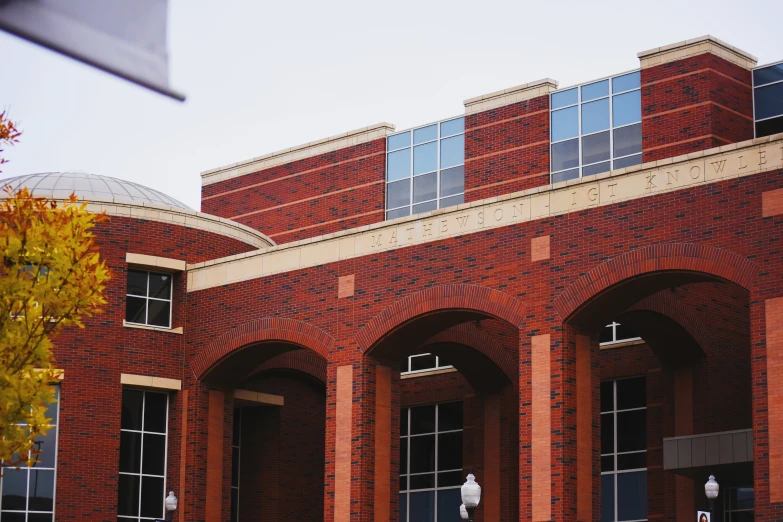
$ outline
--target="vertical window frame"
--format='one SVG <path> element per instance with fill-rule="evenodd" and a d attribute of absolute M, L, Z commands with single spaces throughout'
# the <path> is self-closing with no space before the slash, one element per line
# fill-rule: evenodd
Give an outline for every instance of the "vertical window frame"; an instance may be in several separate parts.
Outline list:
<path fill-rule="evenodd" d="M 783 83 L 783 79 L 762 84 L 756 87 L 755 76 L 756 71 L 772 67 L 783 65 L 783 60 L 755 67 L 751 70 L 752 104 L 753 134 L 754 139 L 759 137 L 757 131 L 757 127 L 759 122 L 767 121 L 778 118 L 783 118 L 783 112 L 777 115 L 759 119 L 756 118 L 756 94 L 757 90 L 772 85 Z"/>
<path fill-rule="evenodd" d="M 146 295 L 142 296 L 127 293 L 127 277 L 126 278 L 126 313 L 125 324 L 144 326 L 154 328 L 172 329 L 174 293 L 174 274 L 170 272 L 149 270 L 144 268 L 140 268 L 128 267 L 126 275 L 129 276 L 130 272 L 142 272 L 146 273 Z M 149 319 L 149 301 L 155 301 L 168 302 L 169 306 L 168 326 L 163 326 L 150 324 Z M 169 277 L 168 285 L 170 298 L 165 299 L 150 297 L 150 278 L 152 274 L 161 275 L 165 275 Z M 127 318 L 127 305 L 129 297 L 145 300 L 145 320 L 143 323 L 130 321 Z"/>

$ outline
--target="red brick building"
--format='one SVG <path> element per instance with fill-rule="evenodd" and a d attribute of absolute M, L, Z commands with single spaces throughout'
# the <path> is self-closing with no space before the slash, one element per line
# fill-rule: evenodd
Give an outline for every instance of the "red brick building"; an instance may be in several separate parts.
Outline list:
<path fill-rule="evenodd" d="M 36 469 L 5 474 L 0 521 L 129 521 L 162 518 L 166 491 L 179 497 L 176 521 L 459 521 L 459 488 L 471 468 L 483 490 L 477 521 L 689 521 L 707 507 L 703 486 L 712 473 L 721 484 L 712 519 L 726 522 L 783 519 L 783 220 L 783 65 L 757 66 L 755 57 L 709 36 L 638 53 L 641 68 L 564 89 L 550 78 L 466 100 L 464 114 L 402 132 L 384 123 L 203 173 L 202 214 L 147 188 L 99 176 L 39 175 L 10 180 L 57 199 L 73 190 L 112 217 L 97 233 L 113 274 L 107 310 L 82 330 L 65 332 L 57 340 L 57 360 L 64 373 L 54 417 L 56 437 Z"/>

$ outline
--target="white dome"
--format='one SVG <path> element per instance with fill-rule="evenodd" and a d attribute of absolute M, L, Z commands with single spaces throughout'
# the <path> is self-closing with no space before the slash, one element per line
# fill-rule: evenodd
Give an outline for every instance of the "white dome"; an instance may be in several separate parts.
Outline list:
<path fill-rule="evenodd" d="M 0 189 L 8 185 L 15 191 L 26 187 L 36 196 L 59 200 L 67 199 L 72 192 L 81 200 L 90 201 L 97 197 L 103 200 L 110 198 L 117 202 L 124 202 L 140 205 L 146 202 L 189 210 L 194 210 L 181 202 L 161 192 L 139 184 L 111 177 L 92 174 L 51 172 L 25 175 L 0 180 Z M 0 198 L 5 198 L 6 194 L 3 190 L 0 194 Z"/>

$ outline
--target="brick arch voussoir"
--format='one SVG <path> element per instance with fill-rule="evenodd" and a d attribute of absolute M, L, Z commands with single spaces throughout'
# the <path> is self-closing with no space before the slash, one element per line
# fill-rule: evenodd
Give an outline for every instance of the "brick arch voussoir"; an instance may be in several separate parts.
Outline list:
<path fill-rule="evenodd" d="M 604 262 L 581 276 L 564 290 L 552 303 L 563 320 L 569 318 L 574 312 L 591 299 L 610 287 L 625 280 L 641 275 L 655 272 L 674 271 L 684 271 L 704 273 L 733 283 L 750 290 L 758 269 L 755 263 L 731 251 L 706 245 L 679 243 L 653 245 L 631 251 Z"/>
<path fill-rule="evenodd" d="M 201 379 L 219 362 L 234 352 L 249 345 L 274 341 L 292 344 L 312 351 L 326 360 L 333 344 L 333 338 L 326 332 L 308 323 L 292 319 L 271 317 L 254 320 L 231 329 L 213 341 L 193 358 L 190 364 L 193 372 L 197 379 Z"/>
<path fill-rule="evenodd" d="M 525 305 L 514 297 L 503 292 L 486 287 L 475 285 L 442 285 L 423 290 L 406 296 L 391 305 L 378 314 L 359 330 L 357 341 L 363 352 L 367 353 L 377 342 L 394 330 L 417 317 L 424 316 L 438 311 L 457 310 L 474 311 L 504 320 L 517 327 L 524 321 Z"/>
<path fill-rule="evenodd" d="M 310 351 L 297 350 L 280 354 L 266 361 L 254 371 L 253 376 L 256 376 L 262 372 L 274 370 L 292 370 L 304 373 L 324 383 L 326 382 L 327 368 L 327 363 L 325 359 L 318 355 Z"/>
<path fill-rule="evenodd" d="M 503 348 L 501 344 L 471 323 L 465 323 L 448 329 L 427 340 L 422 347 L 422 351 L 426 351 L 426 346 L 431 344 L 448 343 L 459 344 L 467 346 L 486 356 L 496 364 L 512 383 L 517 381 L 519 376 L 518 367 L 518 356 Z"/>

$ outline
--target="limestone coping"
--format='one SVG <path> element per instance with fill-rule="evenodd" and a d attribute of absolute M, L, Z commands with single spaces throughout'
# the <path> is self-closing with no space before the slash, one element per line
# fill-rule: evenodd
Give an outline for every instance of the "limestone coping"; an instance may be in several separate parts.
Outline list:
<path fill-rule="evenodd" d="M 126 254 L 126 263 L 134 265 L 152 268 L 163 269 L 169 271 L 186 271 L 186 261 L 182 260 L 128 252 Z"/>
<path fill-rule="evenodd" d="M 171 391 L 178 391 L 182 389 L 182 385 L 180 380 L 176 379 L 163 378 L 150 376 L 121 373 L 121 385 L 144 387 L 144 388 L 170 390 Z"/>
<path fill-rule="evenodd" d="M 395 126 L 387 121 L 377 124 L 350 131 L 277 151 L 264 155 L 224 166 L 207 170 L 201 173 L 203 186 L 223 181 L 262 170 L 357 145 L 385 137 L 394 132 Z"/>
<path fill-rule="evenodd" d="M 464 101 L 465 111 L 466 115 L 473 114 L 516 103 L 548 94 L 553 91 L 557 90 L 558 82 L 550 78 L 546 78 L 538 80 L 467 99 Z"/>
<path fill-rule="evenodd" d="M 637 55 L 641 63 L 641 68 L 645 68 L 682 59 L 691 56 L 708 52 L 719 56 L 745 68 L 750 69 L 756 66 L 758 59 L 753 55 L 729 44 L 711 35 L 705 35 L 699 37 L 639 52 Z"/>

